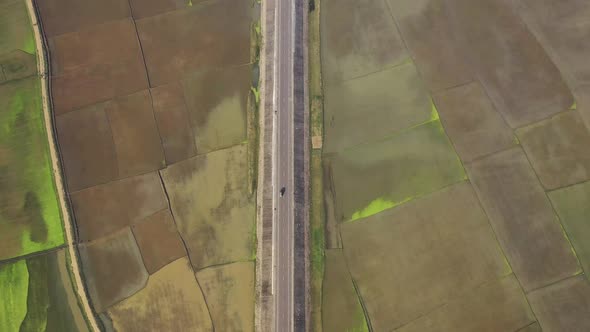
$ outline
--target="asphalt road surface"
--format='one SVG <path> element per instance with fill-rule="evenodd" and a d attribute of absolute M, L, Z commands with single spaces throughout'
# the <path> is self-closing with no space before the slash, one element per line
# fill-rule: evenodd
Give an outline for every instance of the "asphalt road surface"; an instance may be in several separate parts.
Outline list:
<path fill-rule="evenodd" d="M 293 144 L 294 137 L 293 122 L 294 43 L 294 1 L 277 0 L 275 10 L 275 35 L 273 91 L 274 116 L 273 169 L 273 186 L 274 190 L 273 199 L 273 272 L 274 316 L 275 331 L 286 332 L 293 331 L 294 322 L 293 297 L 294 202 L 293 197 L 294 182 L 293 169 L 294 165 L 293 158 L 294 151 Z M 282 198 L 280 192 L 282 187 L 286 188 Z"/>

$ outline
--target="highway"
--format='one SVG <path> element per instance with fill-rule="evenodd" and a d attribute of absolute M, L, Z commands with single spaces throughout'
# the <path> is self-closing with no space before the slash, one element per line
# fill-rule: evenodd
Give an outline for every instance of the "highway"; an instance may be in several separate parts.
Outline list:
<path fill-rule="evenodd" d="M 273 263 L 274 326 L 274 331 L 289 332 L 294 330 L 294 316 L 293 275 L 294 259 L 294 199 L 293 195 L 294 179 L 293 143 L 294 139 L 293 119 L 294 53 L 294 1 L 277 0 L 275 10 L 274 59 L 275 63 L 273 76 L 273 103 L 275 112 L 273 130 Z M 280 192 L 282 187 L 286 188 L 282 198 Z"/>

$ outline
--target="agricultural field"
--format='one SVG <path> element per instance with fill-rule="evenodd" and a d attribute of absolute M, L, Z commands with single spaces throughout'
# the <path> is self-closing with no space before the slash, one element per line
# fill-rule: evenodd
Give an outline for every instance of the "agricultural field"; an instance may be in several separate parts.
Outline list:
<path fill-rule="evenodd" d="M 88 331 L 86 318 L 80 306 L 76 286 L 73 282 L 70 260 L 72 256 L 64 246 L 66 240 L 55 179 L 42 101 L 41 84 L 37 64 L 38 49 L 35 42 L 32 22 L 25 0 L 2 0 L 0 4 L 0 295 L 0 330 L 9 332 L 18 331 Z"/>
<path fill-rule="evenodd" d="M 77 244 L 84 278 L 95 316 L 101 328 L 107 331 L 185 330 L 212 331 L 252 331 L 254 327 L 254 261 L 256 257 L 255 210 L 255 172 L 257 100 L 257 52 L 259 40 L 257 25 L 259 5 L 254 2 L 234 0 L 195 1 L 111 0 L 98 3 L 94 1 L 50 0 L 37 3 L 49 51 L 51 91 L 57 136 L 67 189 L 78 233 Z"/>
<path fill-rule="evenodd" d="M 315 0 L 309 14 L 311 154 L 311 257 L 312 325 L 315 331 L 579 331 L 590 330 L 590 258 L 588 213 L 590 208 L 590 72 L 587 60 L 590 51 L 583 42 L 590 34 L 590 7 L 582 0 L 486 0 L 480 1 L 458 0 Z"/>

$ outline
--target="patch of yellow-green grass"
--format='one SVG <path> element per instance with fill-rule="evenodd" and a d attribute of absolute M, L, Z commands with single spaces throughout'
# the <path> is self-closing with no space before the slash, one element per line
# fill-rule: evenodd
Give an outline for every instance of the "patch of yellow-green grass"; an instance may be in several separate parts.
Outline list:
<path fill-rule="evenodd" d="M 352 221 L 370 216 L 380 212 L 397 206 L 406 202 L 410 201 L 414 197 L 408 197 L 398 202 L 390 201 L 386 199 L 382 198 L 378 198 L 374 200 L 368 205 L 364 208 L 360 210 L 353 213 L 352 217 L 350 221 Z"/>
<path fill-rule="evenodd" d="M 18 331 L 27 313 L 27 300 L 29 277 L 26 262 L 23 260 L 0 266 L 0 331 Z"/>
<path fill-rule="evenodd" d="M 0 209 L 0 258 L 10 258 L 51 248 L 64 244 L 64 237 L 61 216 L 58 203 L 45 127 L 40 91 L 40 82 L 36 77 L 8 82 L 0 87 L 0 126 L 0 180 L 3 184 L 0 188 L 0 194 L 7 199 Z"/>

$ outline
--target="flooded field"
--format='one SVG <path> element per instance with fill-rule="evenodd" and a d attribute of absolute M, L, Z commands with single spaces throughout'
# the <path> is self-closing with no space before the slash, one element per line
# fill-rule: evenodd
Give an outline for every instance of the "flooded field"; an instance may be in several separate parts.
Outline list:
<path fill-rule="evenodd" d="M 590 143 L 587 64 L 580 60 L 590 55 L 583 41 L 590 33 L 587 7 L 579 0 L 510 1 L 502 0 L 467 1 L 411 0 L 348 1 L 317 0 L 310 21 L 310 49 L 320 46 L 321 54 L 311 53 L 311 119 L 323 118 L 323 124 L 312 123 L 314 156 L 322 155 L 322 164 L 312 158 L 312 260 L 313 322 L 316 331 L 361 331 L 367 328 L 378 331 L 558 331 L 590 329 L 590 291 L 587 238 L 590 226 L 582 221 L 588 212 L 590 171 L 587 147 Z M 316 62 L 321 60 L 321 81 L 317 78 L 320 71 Z M 323 199 L 315 193 L 323 188 Z"/>
<path fill-rule="evenodd" d="M 52 0 L 38 5 L 48 45 L 51 65 L 51 89 L 58 142 L 64 167 L 64 175 L 77 227 L 81 263 L 94 310 L 105 330 L 174 330 L 187 328 L 195 330 L 253 329 L 254 306 L 255 212 L 254 171 L 249 152 L 257 142 L 251 131 L 256 110 L 252 92 L 257 86 L 252 72 L 257 57 L 251 53 L 258 38 L 253 34 L 258 8 L 256 3 L 234 0 L 196 1 L 107 0 L 99 6 L 90 1 Z M 231 264 L 209 276 L 210 265 Z M 208 288 L 198 286 L 199 275 L 207 281 Z M 243 273 L 251 273 L 252 279 L 237 277 Z"/>

